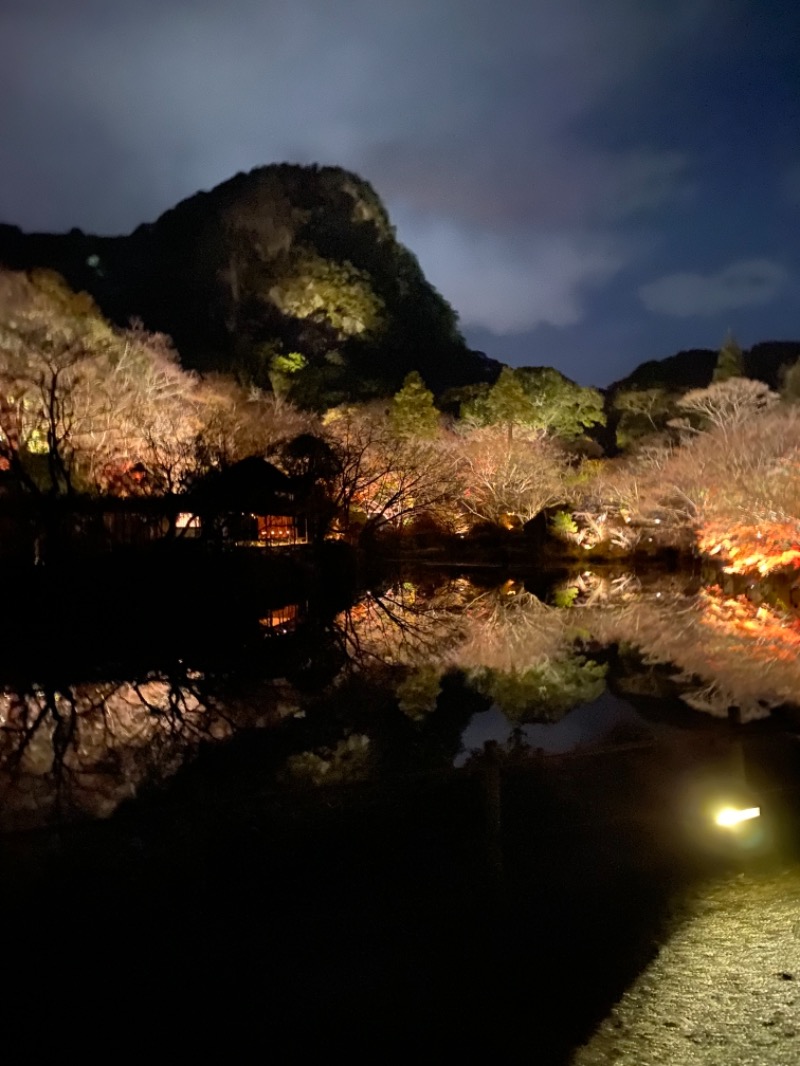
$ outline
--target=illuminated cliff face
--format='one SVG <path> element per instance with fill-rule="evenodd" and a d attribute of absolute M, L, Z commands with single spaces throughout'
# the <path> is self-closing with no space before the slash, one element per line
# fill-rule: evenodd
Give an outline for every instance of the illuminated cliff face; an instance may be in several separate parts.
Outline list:
<path fill-rule="evenodd" d="M 304 253 L 289 260 L 285 274 L 271 286 L 268 292 L 268 299 L 283 313 L 299 319 L 318 319 L 328 324 L 341 340 L 366 334 L 377 335 L 383 322 L 383 303 L 371 287 L 369 276 L 348 263 L 333 263 L 311 253 Z"/>
<path fill-rule="evenodd" d="M 394 393 L 407 373 L 416 368 L 435 391 L 494 378 L 500 365 L 466 348 L 454 310 L 426 279 L 414 255 L 399 242 L 382 202 L 368 182 L 338 167 L 276 165 L 257 168 L 187 199 L 126 237 L 101 238 L 81 233 L 35 236 L 0 228 L 0 258 L 16 270 L 40 266 L 59 270 L 73 289 L 89 291 L 105 316 L 121 326 L 139 318 L 146 328 L 171 335 L 186 368 L 238 373 L 262 388 L 269 388 L 270 361 L 261 357 L 266 345 L 277 355 L 299 352 L 308 362 L 299 375 L 303 398 L 315 408 L 369 395 Z M 355 365 L 331 369 L 330 360 L 342 346 Z"/>

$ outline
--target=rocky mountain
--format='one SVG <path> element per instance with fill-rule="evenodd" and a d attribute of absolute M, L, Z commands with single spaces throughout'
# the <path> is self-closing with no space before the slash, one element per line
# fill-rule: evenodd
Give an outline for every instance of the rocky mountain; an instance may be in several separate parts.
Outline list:
<path fill-rule="evenodd" d="M 66 234 L 26 234 L 11 225 L 0 225 L 0 262 L 13 269 L 50 268 L 62 274 L 72 288 L 89 292 L 107 317 L 121 324 L 138 317 L 148 329 L 171 335 L 186 367 L 235 373 L 243 380 L 285 392 L 307 406 L 320 406 L 394 392 L 410 370 L 417 369 L 434 392 L 495 379 L 501 365 L 466 347 L 454 311 L 426 279 L 414 255 L 398 241 L 384 206 L 370 184 L 341 168 L 279 164 L 241 173 L 208 192 L 198 193 L 127 236 L 100 237 L 73 230 Z"/>

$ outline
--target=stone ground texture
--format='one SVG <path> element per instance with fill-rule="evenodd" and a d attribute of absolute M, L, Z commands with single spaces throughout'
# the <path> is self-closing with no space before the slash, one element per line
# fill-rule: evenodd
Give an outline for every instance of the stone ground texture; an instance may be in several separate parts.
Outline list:
<path fill-rule="evenodd" d="M 589 1042 L 575 1053 L 573 1066 L 666 1066 L 792 1066 L 800 1063 L 800 868 L 795 864 L 776 870 L 753 871 L 706 882 L 687 899 L 684 916 L 658 954 L 605 1019 Z"/>

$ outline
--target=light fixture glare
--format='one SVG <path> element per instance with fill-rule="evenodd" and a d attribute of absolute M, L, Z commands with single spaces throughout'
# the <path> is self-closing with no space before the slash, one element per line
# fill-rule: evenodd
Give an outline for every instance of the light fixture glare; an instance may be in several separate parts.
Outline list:
<path fill-rule="evenodd" d="M 760 817 L 761 812 L 759 807 L 739 808 L 739 809 L 728 806 L 720 810 L 715 817 L 715 823 L 719 826 L 725 828 L 732 828 L 745 821 L 751 820 Z"/>

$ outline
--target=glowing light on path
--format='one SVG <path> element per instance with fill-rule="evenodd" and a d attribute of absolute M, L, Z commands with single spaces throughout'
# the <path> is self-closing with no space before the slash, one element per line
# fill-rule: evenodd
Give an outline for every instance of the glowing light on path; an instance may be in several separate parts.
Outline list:
<path fill-rule="evenodd" d="M 760 807 L 754 807 L 738 809 L 731 807 L 727 807 L 719 811 L 715 817 L 715 821 L 718 826 L 725 828 L 731 828 L 736 826 L 742 822 L 754 819 L 760 817 Z"/>

